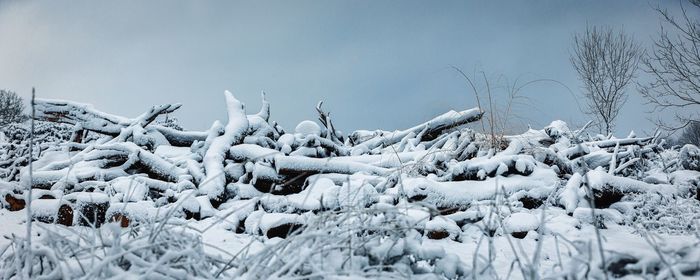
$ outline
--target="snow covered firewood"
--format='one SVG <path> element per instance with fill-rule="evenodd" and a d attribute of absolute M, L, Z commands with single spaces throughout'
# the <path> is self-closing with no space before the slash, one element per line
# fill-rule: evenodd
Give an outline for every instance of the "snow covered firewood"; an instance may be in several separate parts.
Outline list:
<path fill-rule="evenodd" d="M 461 230 L 453 220 L 441 216 L 437 216 L 430 220 L 431 221 L 426 222 L 424 230 L 426 232 L 426 236 L 430 239 L 440 239 L 449 238 L 453 240 L 457 239 L 461 233 Z"/>
<path fill-rule="evenodd" d="M 503 221 L 504 227 L 505 232 L 510 234 L 514 237 L 520 239 L 525 238 L 528 232 L 536 230 L 540 224 L 539 219 L 535 215 L 528 213 L 513 213 Z"/>
<path fill-rule="evenodd" d="M 285 238 L 299 231 L 304 226 L 304 218 L 296 214 L 274 213 L 266 213 L 261 216 L 258 225 L 260 231 L 268 238 Z"/>
<path fill-rule="evenodd" d="M 159 219 L 163 219 L 167 214 L 167 210 L 157 207 L 152 201 L 137 201 L 139 202 L 116 203 L 111 203 L 105 215 L 108 219 L 107 222 L 118 222 L 121 227 L 127 227 L 149 222 Z"/>
<path fill-rule="evenodd" d="M 246 115 L 243 104 L 227 92 L 228 123 L 215 122 L 207 132 L 181 131 L 151 123 L 160 114 L 176 109 L 179 105 L 157 106 L 132 120 L 96 111 L 86 104 L 59 101 L 43 102 L 42 117 L 75 125 L 49 125 L 38 129 L 39 140 L 28 155 L 28 130 L 18 125 L 0 126 L 0 196 L 4 207 L 17 211 L 25 208 L 24 186 L 33 181 L 32 219 L 54 224 L 35 224 L 41 235 L 31 241 L 35 256 L 34 276 L 46 278 L 109 277 L 145 271 L 144 278 L 303 278 L 312 275 L 332 276 L 339 272 L 363 278 L 390 277 L 484 278 L 519 275 L 511 250 L 534 250 L 523 274 L 535 278 L 556 278 L 576 268 L 571 256 L 583 255 L 576 260 L 595 277 L 614 270 L 637 276 L 651 276 L 635 270 L 642 260 L 647 271 L 660 272 L 670 267 L 689 277 L 698 275 L 694 257 L 700 255 L 695 237 L 700 171 L 693 170 L 697 148 L 668 147 L 661 139 L 630 135 L 625 138 L 582 133 L 585 128 L 573 131 L 562 121 L 514 135 L 502 135 L 503 145 L 493 146 L 492 135 L 463 126 L 482 117 L 480 109 L 446 113 L 422 124 L 401 131 L 355 131 L 347 140 L 318 103 L 318 121 L 303 121 L 288 133 L 270 118 L 270 105 L 265 98 L 258 114 Z M 5 250 L 0 256 L 0 273 L 14 277 L 13 271 L 18 250 Z M 607 264 L 600 267 L 595 255 L 587 255 L 597 245 L 595 227 L 615 226 L 600 233 Z M 3 225 L 23 224 L 22 212 L 2 210 Z M 636 232 L 642 225 L 650 238 L 674 236 L 674 242 L 657 242 L 658 251 Z M 91 264 L 95 253 L 99 255 L 99 269 L 76 263 Z M 64 261 L 52 261 L 49 255 L 72 256 Z M 116 260 L 108 257 L 116 250 L 125 254 Z M 26 166 L 32 158 L 34 170 L 32 179 Z M 624 254 L 636 263 L 626 263 L 619 258 Z M 669 264 L 662 264 L 656 252 L 660 252 Z M 227 253 L 238 254 L 232 264 Z M 11 248 L 23 248 L 23 243 L 13 243 Z M 214 246 L 202 250 L 202 241 Z M 546 268 L 555 260 L 555 270 Z M 609 268 L 622 265 L 630 269 Z M 656 278 L 671 278 L 669 273 Z M 68 229 L 60 225 L 80 227 Z"/>
<path fill-rule="evenodd" d="M 461 111 L 462 112 L 451 111 L 434 118 L 427 122 L 402 131 L 388 132 L 383 133 L 368 140 L 363 138 L 360 133 L 353 133 L 350 137 L 355 145 L 354 150 L 371 150 L 379 146 L 386 147 L 394 144 L 398 142 L 410 133 L 418 133 L 425 130 L 422 140 L 431 140 L 436 138 L 444 131 L 450 129 L 457 128 L 468 123 L 480 120 L 484 112 L 477 108 Z"/>
<path fill-rule="evenodd" d="M 181 176 L 187 174 L 186 170 L 174 165 L 160 157 L 135 145 L 135 144 L 127 142 L 121 143 L 107 144 L 96 147 L 96 150 L 114 150 L 127 152 L 130 158 L 135 159 L 137 165 L 144 167 L 143 171 L 152 176 L 153 178 L 165 180 L 171 182 L 178 182 Z"/>
<path fill-rule="evenodd" d="M 277 145 L 275 141 L 268 137 L 264 136 L 246 136 L 243 141 L 244 144 L 252 144 L 257 145 L 262 147 L 276 149 Z"/>
<path fill-rule="evenodd" d="M 612 175 L 600 168 L 587 172 L 586 177 L 586 183 L 592 191 L 594 203 L 596 208 L 606 208 L 619 201 L 628 193 L 662 193 L 668 195 L 674 195 L 679 194 L 680 190 L 669 185 L 660 185 L 647 183 L 630 178 L 620 177 Z"/>
<path fill-rule="evenodd" d="M 578 173 L 574 173 L 569 179 L 559 197 L 560 204 L 564 206 L 565 209 L 568 214 L 572 214 L 574 210 L 578 207 L 579 199 L 579 190 L 582 184 L 583 177 Z"/>
<path fill-rule="evenodd" d="M 249 123 L 246 115 L 244 105 L 233 96 L 230 92 L 226 91 L 225 94 L 228 112 L 228 122 L 225 128 L 224 134 L 213 139 L 203 158 L 203 164 L 206 176 L 199 186 L 200 193 L 205 194 L 212 200 L 221 199 L 224 192 L 226 181 L 224 169 L 224 160 L 231 146 L 235 145 L 242 141 L 248 128 Z"/>
<path fill-rule="evenodd" d="M 281 154 L 281 152 L 277 150 L 263 147 L 257 145 L 249 144 L 241 144 L 237 145 L 233 145 L 228 152 L 231 158 L 238 162 L 251 161 L 264 161 L 271 162 L 275 155 Z"/>
<path fill-rule="evenodd" d="M 310 174 L 325 173 L 333 173 L 352 174 L 360 172 L 376 175 L 387 175 L 392 171 L 389 169 L 383 168 L 363 163 L 352 161 L 343 157 L 337 157 L 321 159 L 296 156 L 288 156 L 276 155 L 274 158 L 274 166 L 277 172 L 282 175 L 306 173 Z"/>
<path fill-rule="evenodd" d="M 104 134 L 115 136 L 120 134 L 122 129 L 134 124 L 144 127 L 150 123 L 161 114 L 171 113 L 181 107 L 181 104 L 169 104 L 154 106 L 148 111 L 133 119 L 129 119 L 122 117 L 113 115 L 96 110 L 91 105 L 74 102 L 58 100 L 40 99 L 36 99 L 35 104 L 37 112 L 37 119 L 70 124 L 77 125 L 82 129 L 93 131 Z"/>
<path fill-rule="evenodd" d="M 37 114 L 37 119 L 55 122 L 65 123 L 73 125 L 78 125 L 83 129 L 89 130 L 108 135 L 118 135 L 121 131 L 130 121 L 125 118 L 109 114 L 94 109 L 91 105 L 74 102 L 58 100 L 40 99 L 36 99 L 35 103 Z"/>
<path fill-rule="evenodd" d="M 492 177 L 501 175 L 506 176 L 512 174 L 518 174 L 527 176 L 533 172 L 535 168 L 535 160 L 531 156 L 523 155 L 504 156 L 500 155 L 495 156 L 487 159 L 483 158 L 468 160 L 455 164 L 451 168 L 451 172 L 445 176 L 449 178 L 443 178 L 443 180 L 470 180 L 483 180 L 487 177 Z"/>
<path fill-rule="evenodd" d="M 161 133 L 168 141 L 171 144 L 175 146 L 189 147 L 196 141 L 204 141 L 208 133 L 199 131 L 181 131 L 166 127 L 158 125 L 151 125 L 149 127 L 154 129 Z"/>
<path fill-rule="evenodd" d="M 38 199 L 32 201 L 32 214 L 33 218 L 40 222 L 60 224 L 66 226 L 73 226 L 73 210 L 70 204 L 66 200 L 58 199 Z"/>
<path fill-rule="evenodd" d="M 38 120 L 43 120 L 74 125 L 76 133 L 75 141 L 82 139 L 82 131 L 93 131 L 102 134 L 117 136 L 121 134 L 125 137 L 129 136 L 133 132 L 129 131 L 125 132 L 121 130 L 133 126 L 138 126 L 156 132 L 156 131 L 170 143 L 177 146 L 189 146 L 195 141 L 203 141 L 206 135 L 204 132 L 192 131 L 180 131 L 170 128 L 158 125 L 150 125 L 159 115 L 171 113 L 180 108 L 182 104 L 168 104 L 155 106 L 151 107 L 148 111 L 133 119 L 130 119 L 110 114 L 94 109 L 91 105 L 74 102 L 58 100 L 36 99 L 37 117 Z"/>
<path fill-rule="evenodd" d="M 609 148 L 614 147 L 617 145 L 623 146 L 630 145 L 644 145 L 654 138 L 652 137 L 646 137 L 642 138 L 636 138 L 614 139 L 604 140 L 588 142 L 582 143 L 589 146 L 596 146 L 602 148 Z"/>
<path fill-rule="evenodd" d="M 350 155 L 350 149 L 344 146 L 329 139 L 321 137 L 317 135 L 311 134 L 305 137 L 299 144 L 303 146 L 319 146 L 325 149 L 329 152 L 334 154 L 338 156 L 346 156 Z"/>
<path fill-rule="evenodd" d="M 19 211 L 25 208 L 26 204 L 26 202 L 23 196 L 14 194 L 12 193 L 7 193 L 4 198 L 4 203 L 3 204 L 11 211 Z"/>
<path fill-rule="evenodd" d="M 563 138 L 568 140 L 574 136 L 566 123 L 560 120 L 557 120 L 552 122 L 544 128 L 544 132 L 551 138 L 557 141 Z"/>
<path fill-rule="evenodd" d="M 72 203 L 71 204 L 74 212 L 74 217 L 73 224 L 92 227 L 99 227 L 106 222 L 106 215 L 109 205 L 109 197 L 103 193 L 81 192 L 77 192 L 75 193 L 67 194 L 62 198 Z"/>
<path fill-rule="evenodd" d="M 274 168 L 267 164 L 261 162 L 257 162 L 250 168 L 245 168 L 250 170 L 251 177 L 249 182 L 254 185 L 259 191 L 266 193 L 268 192 L 276 194 L 287 194 L 300 191 L 300 188 L 293 186 L 290 181 L 289 183 L 284 176 L 280 176 Z"/>

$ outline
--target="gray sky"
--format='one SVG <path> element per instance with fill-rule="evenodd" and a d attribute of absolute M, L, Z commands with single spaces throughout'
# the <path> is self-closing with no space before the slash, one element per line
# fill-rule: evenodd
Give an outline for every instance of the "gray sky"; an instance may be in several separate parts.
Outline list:
<path fill-rule="evenodd" d="M 347 132 L 357 129 L 398 129 L 416 124 L 451 109 L 460 110 L 476 106 L 471 90 L 449 65 L 459 66 L 471 75 L 483 70 L 495 85 L 499 76 L 523 82 L 536 79 L 554 79 L 566 85 L 577 94 L 582 90 L 568 59 L 572 33 L 582 31 L 587 24 L 602 24 L 624 29 L 646 47 L 659 30 L 659 17 L 651 7 L 661 3 L 656 1 L 258 1 L 27 1 L 0 0 L 0 88 L 9 88 L 27 97 L 32 86 L 37 86 L 38 97 L 68 99 L 92 104 L 97 108 L 111 113 L 133 117 L 156 104 L 180 102 L 185 105 L 175 114 L 187 129 L 205 130 L 215 119 L 226 120 L 223 92 L 228 89 L 246 104 L 250 113 L 259 110 L 261 90 L 267 92 L 272 108 L 272 117 L 290 131 L 300 120 L 316 118 L 316 101 L 325 100 L 325 108 L 331 111 L 336 126 Z M 587 119 L 578 109 L 570 92 L 560 84 L 541 82 L 524 88 L 521 94 L 530 98 L 527 103 L 516 107 L 517 116 L 536 127 L 541 127 L 556 119 L 582 124 Z M 630 86 L 630 98 L 619 117 L 618 133 L 650 131 L 652 126 L 635 88 Z M 676 10 L 679 2 L 669 1 L 662 5 Z"/>

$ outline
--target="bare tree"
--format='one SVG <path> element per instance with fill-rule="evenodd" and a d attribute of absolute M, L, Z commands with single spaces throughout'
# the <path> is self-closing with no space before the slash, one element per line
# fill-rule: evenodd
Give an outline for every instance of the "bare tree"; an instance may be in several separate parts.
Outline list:
<path fill-rule="evenodd" d="M 667 10 L 657 9 L 663 20 L 659 36 L 655 41 L 655 46 L 652 52 L 642 60 L 644 71 L 652 76 L 652 81 L 640 87 L 640 92 L 650 104 L 654 105 L 654 111 L 673 110 L 676 124 L 669 124 L 657 119 L 658 124 L 663 128 L 673 130 L 684 128 L 691 123 L 700 121 L 700 115 L 696 112 L 700 111 L 700 24 L 699 17 L 694 19 L 689 15 L 700 15 L 700 0 L 690 0 L 693 11 L 689 12 L 681 5 L 681 19 L 676 19 Z M 666 27 L 670 27 L 670 34 Z M 682 113 L 687 110 L 691 113 Z"/>
<path fill-rule="evenodd" d="M 604 128 L 605 133 L 609 133 L 613 130 L 615 121 L 622 107 L 627 100 L 625 89 L 633 77 L 637 69 L 642 51 L 637 43 L 621 30 L 617 32 L 610 27 L 597 27 L 587 27 L 585 33 L 574 35 L 573 52 L 570 57 L 571 63 L 579 75 L 579 79 L 584 83 L 585 91 L 583 95 L 586 100 L 586 113 L 593 116 L 598 120 L 598 124 Z"/>
<path fill-rule="evenodd" d="M 25 106 L 21 97 L 14 92 L 8 90 L 0 89 L 0 125 L 6 125 L 10 123 L 18 122 L 22 121 L 26 118 L 23 114 Z"/>

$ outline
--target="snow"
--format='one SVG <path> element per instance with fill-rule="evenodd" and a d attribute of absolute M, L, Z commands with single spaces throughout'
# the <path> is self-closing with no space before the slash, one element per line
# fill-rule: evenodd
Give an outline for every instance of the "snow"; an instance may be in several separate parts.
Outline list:
<path fill-rule="evenodd" d="M 33 201 L 31 205 L 32 209 L 32 215 L 35 217 L 56 217 L 58 212 L 59 207 L 65 202 L 59 199 L 38 199 Z"/>
<path fill-rule="evenodd" d="M 134 202 L 141 201 L 145 199 L 148 193 L 149 189 L 142 181 L 127 177 L 122 177 L 111 181 L 111 188 L 120 195 L 116 199 L 121 202 Z"/>
<path fill-rule="evenodd" d="M 250 199 L 262 196 L 264 194 L 263 193 L 256 189 L 253 185 L 249 184 L 234 183 L 233 186 L 237 189 L 237 193 L 240 198 L 245 199 Z"/>
<path fill-rule="evenodd" d="M 364 172 L 368 174 L 383 175 L 389 174 L 390 170 L 385 168 L 378 167 L 371 165 L 347 160 L 341 157 L 321 159 L 312 158 L 308 158 L 300 156 L 278 156 L 280 155 L 274 157 L 275 168 L 278 173 L 285 169 L 292 169 L 298 171 L 302 171 L 325 173 L 336 173 L 351 174 L 360 172 Z"/>
<path fill-rule="evenodd" d="M 291 134 L 270 120 L 269 104 L 264 97 L 261 111 L 254 115 L 246 115 L 243 104 L 225 92 L 229 121 L 224 125 L 216 121 L 207 132 L 171 131 L 147 123 L 154 110 L 133 119 L 119 117 L 106 123 L 108 129 L 119 128 L 118 136 L 93 134 L 82 143 L 52 142 L 44 146 L 35 166 L 32 206 L 36 218 L 54 217 L 62 203 L 81 211 L 88 207 L 107 207 L 102 228 L 33 223 L 35 254 L 47 257 L 34 266 L 38 272 L 42 262 L 49 263 L 56 278 L 141 278 L 250 279 L 334 278 L 340 275 L 349 279 L 379 278 L 494 279 L 565 278 L 575 279 L 615 277 L 610 265 L 627 259 L 626 278 L 670 278 L 671 273 L 697 278 L 700 249 L 697 237 L 700 204 L 697 195 L 700 171 L 693 170 L 692 161 L 697 154 L 692 147 L 668 147 L 648 137 L 589 136 L 559 120 L 542 129 L 502 137 L 505 142 L 493 147 L 490 136 L 466 127 L 481 116 L 482 110 L 451 111 L 425 122 L 400 131 L 355 131 L 347 139 L 314 121 L 302 121 Z M 27 210 L 1 208 L 0 248 L 21 248 Z M 25 166 L 20 176 L 13 179 L 0 178 L 0 193 L 5 208 L 18 201 L 29 179 Z M 602 208 L 590 209 L 586 195 L 587 187 L 599 192 L 614 189 L 623 195 Z M 10 249 L 1 252 L 0 272 L 10 275 L 21 250 Z M 55 101 L 48 109 L 73 108 L 113 119 L 86 105 Z M 129 219 L 128 229 L 109 221 L 117 214 Z M 278 231 L 296 225 L 303 225 L 292 237 Z M 7 174 L 2 164 L 13 156 L 1 151 L 0 176 Z M 602 242 L 605 263 L 602 267 L 598 242 Z M 103 124 L 76 122 L 77 128 Z M 72 256 L 53 262 L 49 255 Z M 174 105 L 155 106 L 152 110 L 167 108 Z"/>
<path fill-rule="evenodd" d="M 201 219 L 202 218 L 206 218 L 214 216 L 216 214 L 216 210 L 211 204 L 210 199 L 206 196 L 197 196 L 195 198 L 199 205 L 199 210 Z"/>
<path fill-rule="evenodd" d="M 275 155 L 280 154 L 280 151 L 273 149 L 266 148 L 251 144 L 238 144 L 240 145 L 235 145 L 230 148 L 229 151 L 230 156 L 235 160 L 240 161 L 271 161 Z"/>
<path fill-rule="evenodd" d="M 560 120 L 557 120 L 552 122 L 547 126 L 543 129 L 549 136 L 555 139 L 562 138 L 562 137 L 571 138 L 572 134 L 571 131 L 568 126 L 565 122 Z"/>
<path fill-rule="evenodd" d="M 655 185 L 636 180 L 629 178 L 614 176 L 605 171 L 600 168 L 587 172 L 586 177 L 589 186 L 593 189 L 601 189 L 607 186 L 609 186 L 623 192 L 657 192 L 671 195 L 677 193 L 679 190 L 671 185 Z"/>
<path fill-rule="evenodd" d="M 107 208 L 106 217 L 111 217 L 117 213 L 122 214 L 129 218 L 132 222 L 141 222 L 152 221 L 156 218 L 165 216 L 166 211 L 159 211 L 152 202 L 148 201 L 137 201 L 139 202 L 121 203 L 112 203 L 108 209 Z"/>
<path fill-rule="evenodd" d="M 535 230 L 539 227 L 540 223 L 538 218 L 534 215 L 529 213 L 521 212 L 519 213 L 514 213 L 509 216 L 503 221 L 504 225 L 504 229 L 507 233 L 518 232 L 525 232 Z"/>
<path fill-rule="evenodd" d="M 350 181 L 345 183 L 337 190 L 336 195 L 338 203 L 341 207 L 365 207 L 370 205 L 374 202 L 378 194 L 376 190 L 371 184 L 360 181 Z"/>
<path fill-rule="evenodd" d="M 63 196 L 63 199 L 71 201 L 75 201 L 79 204 L 92 203 L 109 203 L 109 197 L 103 193 L 87 192 L 73 192 L 75 193 L 68 194 Z"/>
<path fill-rule="evenodd" d="M 443 217 L 436 217 L 426 222 L 424 228 L 427 231 L 438 231 L 442 230 L 447 232 L 452 239 L 456 238 L 461 234 L 461 230 L 453 220 Z"/>
<path fill-rule="evenodd" d="M 214 218 L 215 222 L 223 221 L 222 225 L 225 229 L 230 230 L 235 230 L 239 223 L 247 218 L 255 209 L 258 199 L 243 200 L 239 200 L 225 203 L 221 207 L 222 211 L 217 211 Z"/>
<path fill-rule="evenodd" d="M 495 197 L 496 193 L 505 190 L 506 194 L 511 194 L 521 190 L 530 190 L 543 187 L 548 188 L 554 188 L 558 183 L 558 179 L 556 175 L 552 170 L 537 168 L 530 176 L 515 175 L 507 177 L 498 176 L 493 178 L 489 178 L 483 181 L 461 181 L 439 182 L 423 178 L 407 178 L 403 179 L 403 188 L 409 196 L 422 194 L 427 196 L 426 201 L 445 206 L 464 204 L 472 201 L 489 199 Z M 398 192 L 398 188 L 394 188 L 392 192 Z"/>
<path fill-rule="evenodd" d="M 679 160 L 684 169 L 691 170 L 700 171 L 700 148 L 691 144 L 685 144 L 681 149 L 679 155 Z"/>
<path fill-rule="evenodd" d="M 614 209 L 599 209 L 585 208 L 581 207 L 576 209 L 573 213 L 573 217 L 577 219 L 582 222 L 593 224 L 594 222 L 594 216 L 603 221 L 611 222 L 617 224 L 621 224 L 624 220 L 623 215 L 618 211 Z"/>
<path fill-rule="evenodd" d="M 322 205 L 327 208 L 335 208 L 338 204 L 337 199 L 332 199 L 338 197 L 339 187 L 335 185 L 333 181 L 327 178 L 319 178 L 312 181 L 306 189 L 299 193 L 290 195 L 287 196 L 288 203 L 293 207 L 297 209 L 308 210 L 320 210 Z"/>
<path fill-rule="evenodd" d="M 696 186 L 700 186 L 700 171 L 684 170 L 678 170 L 671 173 L 670 176 L 671 183 L 675 185 L 681 185 L 690 186 L 694 185 Z"/>
<path fill-rule="evenodd" d="M 277 213 L 264 213 L 260 218 L 258 226 L 264 235 L 272 228 L 285 224 L 303 224 L 304 222 L 303 217 L 297 214 Z"/>
<path fill-rule="evenodd" d="M 175 162 L 184 159 L 189 158 L 191 151 L 190 147 L 179 147 L 164 145 L 159 145 L 154 152 L 155 155 Z"/>
<path fill-rule="evenodd" d="M 573 213 L 576 208 L 580 199 L 579 194 L 579 190 L 582 184 L 583 178 L 580 173 L 574 173 L 568 181 L 564 189 L 560 195 L 560 202 L 565 208 L 568 213 Z"/>
<path fill-rule="evenodd" d="M 321 134 L 321 130 L 320 126 L 316 123 L 312 121 L 308 120 L 307 120 L 300 122 L 295 128 L 295 133 L 302 135 L 314 135 L 318 136 Z"/>

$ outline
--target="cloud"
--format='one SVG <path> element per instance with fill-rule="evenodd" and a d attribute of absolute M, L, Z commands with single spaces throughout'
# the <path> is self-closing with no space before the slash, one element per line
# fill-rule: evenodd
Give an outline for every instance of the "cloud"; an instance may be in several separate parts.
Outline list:
<path fill-rule="evenodd" d="M 584 28 L 587 22 L 622 26 L 646 43 L 659 23 L 649 4 L 636 1 L 606 2 L 514 2 L 506 3 L 446 1 L 434 3 L 420 1 L 342 2 L 300 1 L 244 2 L 134 1 L 125 3 L 82 1 L 11 1 L 0 5 L 0 86 L 25 94 L 35 85 L 41 97 L 70 99 L 93 104 L 100 109 L 125 116 L 136 116 L 155 103 L 178 102 L 186 104 L 177 114 L 187 128 L 206 129 L 216 119 L 226 119 L 221 93 L 227 88 L 247 103 L 250 112 L 258 111 L 260 91 L 266 91 L 272 104 L 272 117 L 291 130 L 300 120 L 316 118 L 314 108 L 317 100 L 324 100 L 340 129 L 396 129 L 412 125 L 450 109 L 462 109 L 476 105 L 469 90 L 448 65 L 458 65 L 468 72 L 483 70 L 493 77 L 503 74 L 511 80 L 547 78 L 558 80 L 578 92 L 578 82 L 567 60 L 571 34 Z M 523 91 L 533 101 L 519 109 L 519 115 L 539 127 L 556 118 L 584 122 L 585 117 L 578 112 L 570 94 L 559 85 L 542 83 Z M 639 102 L 632 100 L 634 108 L 624 111 L 619 126 L 620 131 L 650 127 L 639 122 L 645 116 Z"/>

